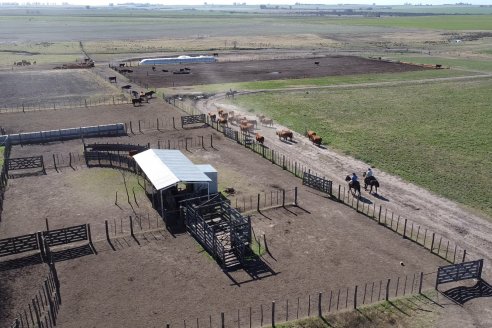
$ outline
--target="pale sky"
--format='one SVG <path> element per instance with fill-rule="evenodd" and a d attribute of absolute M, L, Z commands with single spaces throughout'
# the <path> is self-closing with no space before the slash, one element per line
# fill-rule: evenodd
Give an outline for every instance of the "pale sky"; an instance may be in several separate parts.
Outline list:
<path fill-rule="evenodd" d="M 207 0 L 207 4 L 226 4 L 231 5 L 235 2 L 242 3 L 244 2 L 249 5 L 271 4 L 274 5 L 293 5 L 297 2 L 301 3 L 316 4 L 335 5 L 340 3 L 347 4 L 371 4 L 376 3 L 376 5 L 400 5 L 406 2 L 414 4 L 430 4 L 435 5 L 459 3 L 459 2 L 470 3 L 476 5 L 484 4 L 488 5 L 492 5 L 492 0 L 412 0 L 382 0 L 378 1 L 374 0 L 334 0 L 330 1 L 324 0 L 270 0 Z M 107 5 L 110 3 L 126 3 L 130 2 L 137 3 L 146 3 L 172 5 L 202 5 L 206 1 L 200 0 L 172 0 L 168 1 L 158 0 L 125 0 L 121 1 L 95 0 L 66 0 L 65 2 L 76 5 Z M 47 0 L 46 2 L 52 3 L 56 2 Z M 43 0 L 36 0 L 39 2 L 43 3 Z M 55 1 L 60 4 L 62 1 Z M 17 1 L 22 3 L 25 1 Z"/>

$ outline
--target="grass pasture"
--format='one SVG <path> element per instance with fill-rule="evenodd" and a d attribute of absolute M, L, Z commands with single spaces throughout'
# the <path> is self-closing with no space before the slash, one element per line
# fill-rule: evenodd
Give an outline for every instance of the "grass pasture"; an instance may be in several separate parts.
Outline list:
<path fill-rule="evenodd" d="M 344 24 L 352 26 L 357 25 L 376 27 L 412 28 L 419 29 L 448 30 L 464 31 L 465 30 L 492 30 L 492 18 L 488 15 L 437 15 L 430 17 L 426 16 L 408 17 L 395 17 L 373 18 L 353 18 L 341 19 L 336 22 L 339 24 Z"/>
<path fill-rule="evenodd" d="M 327 145 L 360 159 L 382 170 L 390 172 L 444 196 L 477 209 L 492 217 L 491 173 L 488 169 L 492 164 L 492 135 L 491 131 L 492 115 L 490 111 L 492 80 L 486 80 L 386 87 L 378 87 L 304 92 L 263 93 L 237 97 L 233 102 L 241 107 L 268 115 L 280 123 L 302 133 L 307 129 L 318 131 Z M 466 175 L 466 179 L 459 178 Z"/>

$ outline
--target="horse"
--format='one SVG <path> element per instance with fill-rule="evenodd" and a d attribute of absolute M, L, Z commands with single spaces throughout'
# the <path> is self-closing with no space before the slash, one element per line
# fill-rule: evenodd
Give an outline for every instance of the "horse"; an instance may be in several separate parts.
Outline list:
<path fill-rule="evenodd" d="M 365 182 L 364 189 L 367 190 L 367 186 L 370 186 L 370 190 L 369 193 L 372 193 L 373 187 L 375 187 L 375 194 L 377 194 L 377 190 L 379 186 L 380 186 L 378 181 L 374 176 L 368 177 L 366 177 L 366 173 L 365 172 L 363 173 L 364 179 L 364 184 Z"/>
<path fill-rule="evenodd" d="M 141 98 L 134 98 L 133 100 L 132 98 L 132 103 L 134 107 L 135 107 L 138 102 L 139 106 L 141 106 L 142 100 Z"/>
<path fill-rule="evenodd" d="M 349 187 L 349 191 L 347 192 L 353 192 L 351 193 L 355 196 L 358 192 L 359 198 L 361 195 L 360 183 L 357 181 L 354 182 L 356 183 L 352 183 L 351 178 L 348 174 L 345 179 L 346 182 L 347 180 Z M 354 191 L 351 190 L 354 189 Z"/>
<path fill-rule="evenodd" d="M 226 92 L 226 98 L 232 97 L 233 99 L 234 97 L 234 95 L 238 92 L 234 90 L 229 90 L 231 91 Z"/>

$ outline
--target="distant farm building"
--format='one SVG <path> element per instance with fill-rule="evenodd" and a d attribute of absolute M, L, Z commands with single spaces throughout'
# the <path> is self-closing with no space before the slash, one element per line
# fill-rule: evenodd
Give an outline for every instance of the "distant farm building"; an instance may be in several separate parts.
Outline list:
<path fill-rule="evenodd" d="M 175 64 L 199 63 L 212 63 L 218 60 L 213 56 L 189 56 L 183 55 L 183 56 L 163 58 L 158 58 L 144 59 L 140 61 L 140 65 L 154 65 Z"/>

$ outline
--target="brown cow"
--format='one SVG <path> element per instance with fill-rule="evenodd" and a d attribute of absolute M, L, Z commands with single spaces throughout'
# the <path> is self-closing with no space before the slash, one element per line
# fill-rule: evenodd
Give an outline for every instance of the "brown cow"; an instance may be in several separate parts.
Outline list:
<path fill-rule="evenodd" d="M 221 116 L 222 116 L 224 112 L 223 109 L 219 109 L 221 110 L 218 110 L 218 115 Z"/>
<path fill-rule="evenodd" d="M 264 136 L 260 135 L 262 134 L 257 133 L 255 134 L 256 140 L 256 141 L 263 145 L 265 139 Z"/>
<path fill-rule="evenodd" d="M 279 137 L 279 139 L 282 139 L 287 140 L 287 138 L 289 138 L 291 142 L 293 139 L 293 135 L 292 131 L 288 130 L 277 130 L 276 133 Z"/>
<path fill-rule="evenodd" d="M 253 125 L 248 123 L 244 124 L 242 124 L 240 125 L 240 129 L 242 132 L 246 132 L 248 133 L 253 129 Z"/>
<path fill-rule="evenodd" d="M 223 125 L 228 126 L 228 122 L 226 118 L 219 118 L 218 121 L 219 124 Z"/>
<path fill-rule="evenodd" d="M 216 120 L 216 114 L 209 112 L 208 114 L 212 122 L 215 122 Z"/>
<path fill-rule="evenodd" d="M 307 131 L 307 135 L 310 141 L 311 140 L 312 142 L 313 137 L 316 136 L 316 132 L 312 131 Z"/>
<path fill-rule="evenodd" d="M 317 144 L 315 145 L 320 146 L 322 141 L 322 138 L 320 136 L 314 135 L 311 140 L 314 143 L 312 144 Z"/>

